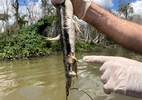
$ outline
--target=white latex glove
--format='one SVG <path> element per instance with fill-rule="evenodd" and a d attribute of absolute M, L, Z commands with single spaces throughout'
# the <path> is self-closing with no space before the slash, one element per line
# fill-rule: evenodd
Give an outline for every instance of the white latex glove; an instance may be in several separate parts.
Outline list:
<path fill-rule="evenodd" d="M 102 74 L 101 79 L 104 84 L 104 91 L 105 93 L 110 94 L 111 92 L 115 92 L 121 94 L 134 97 L 142 98 L 142 63 L 137 61 L 121 57 L 102 56 L 101 56 L 85 56 L 83 59 L 84 61 L 94 63 L 99 63 L 103 65 L 100 68 L 100 70 Z"/>
<path fill-rule="evenodd" d="M 92 0 L 71 0 L 71 1 L 73 5 L 73 9 L 74 15 L 76 15 L 79 19 L 83 19 L 85 16 L 88 9 L 92 2 Z M 55 5 L 60 4 L 64 2 L 64 0 L 51 0 L 52 4 Z"/>

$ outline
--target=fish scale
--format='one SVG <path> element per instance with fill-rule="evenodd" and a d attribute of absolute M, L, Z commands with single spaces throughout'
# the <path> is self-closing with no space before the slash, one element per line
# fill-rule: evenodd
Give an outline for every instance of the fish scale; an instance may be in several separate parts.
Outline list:
<path fill-rule="evenodd" d="M 66 100 L 68 100 L 69 93 L 72 82 L 72 77 L 77 76 L 77 62 L 75 56 L 75 30 L 73 22 L 73 8 L 72 4 L 70 0 L 66 0 L 62 3 L 63 4 L 57 5 L 57 14 L 59 22 L 58 24 L 59 28 L 60 37 L 60 41 L 63 54 L 63 60 L 65 72 L 66 82 Z"/>

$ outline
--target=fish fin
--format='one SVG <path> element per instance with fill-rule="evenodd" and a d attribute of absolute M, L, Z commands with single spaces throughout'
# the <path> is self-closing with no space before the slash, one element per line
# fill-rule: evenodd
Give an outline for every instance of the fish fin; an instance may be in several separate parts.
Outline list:
<path fill-rule="evenodd" d="M 44 40 L 56 41 L 60 39 L 60 33 L 57 37 L 51 38 L 47 38 Z"/>
<path fill-rule="evenodd" d="M 79 26 L 76 21 L 73 20 L 73 25 L 74 23 L 75 29 L 76 29 L 82 34 L 83 34 L 80 29 Z"/>

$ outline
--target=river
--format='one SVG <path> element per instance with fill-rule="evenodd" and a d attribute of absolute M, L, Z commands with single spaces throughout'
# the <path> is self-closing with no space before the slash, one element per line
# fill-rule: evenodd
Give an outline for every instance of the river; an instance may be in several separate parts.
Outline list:
<path fill-rule="evenodd" d="M 0 100 L 65 100 L 65 79 L 63 66 L 62 59 L 62 55 L 63 54 L 59 53 L 58 54 L 46 57 L 39 57 L 35 58 L 10 61 L 6 60 L 4 61 L 0 61 Z M 85 53 L 79 53 L 76 55 L 79 60 L 78 65 L 78 73 L 79 77 L 78 84 L 76 79 L 75 78 L 73 83 L 74 83 L 73 87 L 77 87 L 79 85 L 80 88 L 88 93 L 93 99 L 94 100 L 141 100 L 135 98 L 124 96 L 118 94 L 112 93 L 110 95 L 106 95 L 103 91 L 103 85 L 100 80 L 100 73 L 98 70 L 100 66 L 86 63 L 81 60 L 83 56 L 88 55 L 93 55 L 91 54 L 98 55 L 105 55 L 122 56 L 127 57 L 138 60 L 141 60 L 142 57 L 137 54 L 131 53 L 127 51 L 120 48 L 111 48 L 109 49 L 103 49 L 105 50 L 99 52 Z M 73 90 L 72 89 L 70 96 L 70 100 L 91 100 L 87 95 L 79 91 Z"/>

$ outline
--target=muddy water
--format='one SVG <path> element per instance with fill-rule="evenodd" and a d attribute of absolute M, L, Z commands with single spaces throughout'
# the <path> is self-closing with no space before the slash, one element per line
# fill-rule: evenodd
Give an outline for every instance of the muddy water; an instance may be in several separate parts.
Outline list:
<path fill-rule="evenodd" d="M 62 61 L 62 54 L 58 54 L 53 56 L 48 57 L 34 58 L 26 60 L 5 61 L 0 61 L 0 100 L 65 100 L 65 90 L 64 85 L 65 87 L 65 82 L 64 71 Z M 109 95 L 106 95 L 103 91 L 103 85 L 100 80 L 100 74 L 98 70 L 100 66 L 86 63 L 81 60 L 84 55 L 92 55 L 90 54 L 99 55 L 104 55 L 123 56 L 128 57 L 134 59 L 140 60 L 142 57 L 138 55 L 133 54 L 121 49 L 106 49 L 101 52 L 87 53 L 81 53 L 77 54 L 77 58 L 80 59 L 78 63 L 78 64 L 79 81 L 77 85 L 77 82 L 75 78 L 73 83 L 74 83 L 73 87 L 77 87 L 79 84 L 79 87 L 88 93 L 93 99 L 94 100 L 141 100 L 134 98 L 128 97 L 113 93 Z M 72 90 L 70 96 L 70 100 L 90 100 L 90 98 L 85 94 L 81 92 L 74 90 Z"/>

